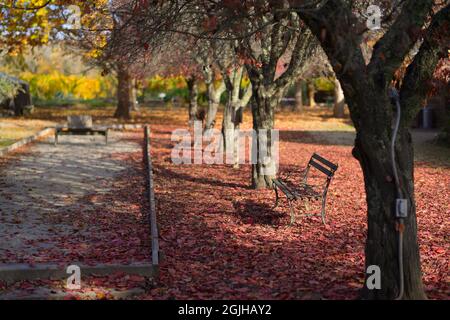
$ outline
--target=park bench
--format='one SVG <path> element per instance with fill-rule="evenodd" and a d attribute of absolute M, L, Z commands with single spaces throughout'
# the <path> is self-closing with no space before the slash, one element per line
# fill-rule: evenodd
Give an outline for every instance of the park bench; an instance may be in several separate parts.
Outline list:
<path fill-rule="evenodd" d="M 315 153 L 314 152 L 307 166 L 302 180 L 299 184 L 289 180 L 292 172 L 288 173 L 286 177 L 282 178 L 273 179 L 273 186 L 276 196 L 275 209 L 279 203 L 279 196 L 278 189 L 286 196 L 290 209 L 291 221 L 291 226 L 295 221 L 293 202 L 299 200 L 304 200 L 307 207 L 310 200 L 322 201 L 320 214 L 301 214 L 304 216 L 308 216 L 321 215 L 323 224 L 325 224 L 325 207 L 328 188 L 336 170 L 338 169 L 338 165 L 336 165 L 326 159 Z M 323 184 L 316 185 L 308 183 L 308 175 L 311 168 L 313 168 L 326 175 L 326 180 Z"/>
<path fill-rule="evenodd" d="M 101 135 L 105 136 L 105 143 L 108 144 L 108 128 L 93 127 L 92 122 L 92 116 L 80 115 L 82 116 L 67 116 L 67 126 L 57 126 L 55 130 L 55 145 L 59 144 L 58 143 L 58 135 Z"/>

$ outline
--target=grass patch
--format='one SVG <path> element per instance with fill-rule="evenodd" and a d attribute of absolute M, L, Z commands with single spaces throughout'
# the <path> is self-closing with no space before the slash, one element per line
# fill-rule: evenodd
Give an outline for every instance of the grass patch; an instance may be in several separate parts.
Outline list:
<path fill-rule="evenodd" d="M 110 99 L 91 99 L 87 100 L 67 99 L 55 99 L 45 100 L 34 98 L 34 104 L 36 107 L 49 108 L 59 108 L 63 107 L 68 108 L 83 105 L 90 108 L 100 108 L 110 106 L 116 103 Z"/>
<path fill-rule="evenodd" d="M 45 128 L 46 127 L 54 126 L 56 124 L 51 121 L 34 120 L 26 119 L 17 119 L 9 118 L 7 119 L 0 119 L 0 148 L 8 146 L 18 141 L 19 140 L 32 135 Z"/>
<path fill-rule="evenodd" d="M 437 144 L 435 140 L 429 140 L 425 142 L 416 142 L 414 146 L 414 155 L 415 161 L 420 162 L 424 162 L 433 164 L 433 165 L 441 167 L 441 166 L 450 167 L 450 148 Z"/>
<path fill-rule="evenodd" d="M 16 143 L 16 140 L 0 139 L 0 148 L 6 147 L 13 144 L 15 141 Z"/>

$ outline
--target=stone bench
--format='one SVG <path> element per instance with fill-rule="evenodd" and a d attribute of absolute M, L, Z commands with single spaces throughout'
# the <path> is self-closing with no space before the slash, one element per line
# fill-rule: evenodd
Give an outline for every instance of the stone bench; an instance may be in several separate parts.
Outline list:
<path fill-rule="evenodd" d="M 105 143 L 108 144 L 108 128 L 100 127 L 94 127 L 92 123 L 92 117 L 85 115 L 78 116 L 67 116 L 67 126 L 57 126 L 55 129 L 55 145 L 59 144 L 58 143 L 58 135 L 101 135 L 105 136 Z"/>

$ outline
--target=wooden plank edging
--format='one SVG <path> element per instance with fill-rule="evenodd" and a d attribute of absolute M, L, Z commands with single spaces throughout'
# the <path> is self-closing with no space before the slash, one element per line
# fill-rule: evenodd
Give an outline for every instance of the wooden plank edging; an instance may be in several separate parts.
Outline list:
<path fill-rule="evenodd" d="M 159 246 L 158 231 L 156 215 L 155 197 L 154 192 L 153 174 L 153 170 L 151 158 L 150 132 L 149 126 L 145 126 L 144 133 L 144 141 L 145 139 L 144 148 L 145 153 L 144 157 L 146 164 L 147 171 L 148 187 L 149 213 L 151 237 L 152 251 L 152 263 L 155 267 L 159 265 Z"/>
<path fill-rule="evenodd" d="M 66 268 L 53 264 L 38 264 L 34 266 L 31 266 L 27 264 L 0 264 L 0 280 L 9 283 L 13 283 L 17 281 L 44 279 L 66 279 L 71 275 L 66 272 Z M 127 274 L 135 274 L 147 277 L 151 277 L 157 274 L 157 269 L 152 265 L 148 263 L 136 263 L 128 265 L 106 264 L 101 264 L 90 266 L 74 263 L 80 267 L 82 278 L 87 275 L 108 275 L 115 272 L 123 272 Z"/>

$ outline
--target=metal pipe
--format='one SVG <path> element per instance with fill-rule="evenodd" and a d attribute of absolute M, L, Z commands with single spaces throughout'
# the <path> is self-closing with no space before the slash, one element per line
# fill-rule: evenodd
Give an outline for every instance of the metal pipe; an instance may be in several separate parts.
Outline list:
<path fill-rule="evenodd" d="M 402 198 L 402 192 L 400 188 L 400 183 L 396 164 L 395 149 L 396 140 L 398 133 L 400 123 L 401 113 L 401 108 L 398 94 L 396 90 L 392 89 L 393 92 L 392 95 L 395 100 L 396 110 L 397 110 L 396 119 L 394 130 L 392 137 L 391 144 L 391 151 L 392 167 L 396 186 L 397 190 L 397 198 L 401 199 Z"/>
<path fill-rule="evenodd" d="M 400 300 L 403 298 L 404 292 L 404 277 L 403 256 L 403 230 L 399 230 L 398 241 L 398 248 L 399 278 L 399 291 L 398 295 L 395 300 Z M 404 223 L 402 222 L 398 222 L 402 224 Z"/>
<path fill-rule="evenodd" d="M 400 187 L 400 183 L 396 164 L 395 149 L 395 145 L 400 123 L 401 115 L 401 108 L 399 94 L 395 88 L 391 88 L 389 93 L 391 98 L 395 99 L 396 111 L 397 109 L 396 120 L 394 130 L 392 137 L 391 144 L 391 156 L 392 166 L 397 192 L 397 199 L 403 199 L 403 195 Z M 404 293 L 404 276 L 403 253 L 403 230 L 404 226 L 403 219 L 399 217 L 398 222 L 398 257 L 399 279 L 399 293 L 395 300 L 402 300 Z M 398 210 L 396 202 L 396 211 Z"/>

